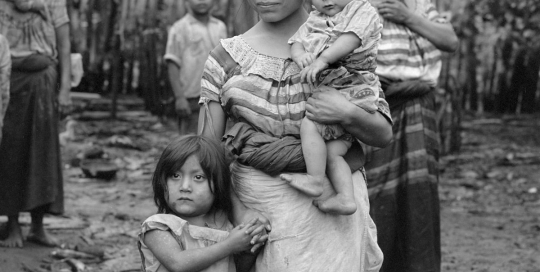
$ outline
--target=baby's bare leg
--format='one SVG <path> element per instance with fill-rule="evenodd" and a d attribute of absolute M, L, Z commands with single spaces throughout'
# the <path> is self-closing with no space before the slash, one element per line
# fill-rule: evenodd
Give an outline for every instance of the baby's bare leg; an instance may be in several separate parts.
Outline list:
<path fill-rule="evenodd" d="M 326 168 L 326 153 L 327 149 L 324 140 L 317 130 L 317 128 L 313 122 L 307 118 L 304 118 L 301 125 L 301 139 L 302 149 L 307 169 L 307 174 L 284 174 L 280 175 L 281 179 L 289 182 L 291 186 L 307 195 L 314 197 L 320 196 L 323 191 L 322 183 L 323 184 Z"/>
<path fill-rule="evenodd" d="M 354 196 L 351 169 L 343 157 L 352 144 L 350 142 L 341 140 L 327 141 L 328 157 L 328 167 L 327 172 L 330 180 L 336 192 L 337 193 L 326 199 L 318 200 L 314 201 L 314 204 L 321 210 L 328 213 L 347 215 L 355 213 L 357 208 Z"/>

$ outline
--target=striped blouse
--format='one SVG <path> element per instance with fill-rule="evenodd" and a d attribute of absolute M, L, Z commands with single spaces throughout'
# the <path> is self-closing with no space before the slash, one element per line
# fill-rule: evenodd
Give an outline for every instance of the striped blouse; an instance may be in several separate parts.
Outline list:
<path fill-rule="evenodd" d="M 259 131 L 274 137 L 292 136 L 299 137 L 299 133 L 301 121 L 305 114 L 305 104 L 311 93 L 311 89 L 301 84 L 298 76 L 300 69 L 292 60 L 273 57 L 257 53 L 240 35 L 220 41 L 223 47 L 239 66 L 227 75 L 220 63 L 210 55 L 207 61 L 203 74 L 200 104 L 204 104 L 212 101 L 219 102 L 233 122 L 243 121 L 249 124 Z M 383 98 L 379 98 L 379 111 L 391 121 L 388 104 Z"/>
<path fill-rule="evenodd" d="M 388 21 L 381 18 L 383 21 L 382 37 L 379 45 L 376 74 L 382 77 L 398 81 L 418 79 L 427 81 L 430 85 L 435 86 L 437 83 L 441 68 L 441 53 L 431 42 L 410 30 L 405 26 Z M 430 0 L 416 0 L 415 12 L 418 13 L 432 21 L 440 23 L 448 23 L 436 10 Z"/>

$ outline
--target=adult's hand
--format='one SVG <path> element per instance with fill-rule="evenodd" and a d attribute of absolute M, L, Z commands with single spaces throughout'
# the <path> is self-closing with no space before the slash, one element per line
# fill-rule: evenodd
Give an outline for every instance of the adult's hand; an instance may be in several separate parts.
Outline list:
<path fill-rule="evenodd" d="M 385 19 L 397 23 L 402 24 L 406 24 L 408 19 L 414 14 L 403 2 L 396 0 L 384 0 L 380 2 L 373 5 L 378 9 L 379 14 Z"/>
<path fill-rule="evenodd" d="M 315 93 L 307 100 L 306 109 L 306 117 L 316 122 L 326 124 L 334 124 L 343 122 L 350 115 L 348 115 L 355 106 L 336 90 L 325 86 L 320 86 L 321 91 Z"/>
<path fill-rule="evenodd" d="M 58 101 L 59 111 L 62 118 L 70 114 L 72 110 L 72 102 L 70 94 L 70 88 L 68 87 L 63 87 L 59 89 L 58 97 Z"/>

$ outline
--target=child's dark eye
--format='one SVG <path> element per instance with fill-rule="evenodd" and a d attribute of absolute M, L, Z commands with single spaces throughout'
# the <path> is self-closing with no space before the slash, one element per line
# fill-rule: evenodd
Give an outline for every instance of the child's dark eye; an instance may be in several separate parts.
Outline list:
<path fill-rule="evenodd" d="M 207 178 L 203 175 L 195 175 L 194 178 L 194 180 L 201 181 L 206 179 Z"/>
<path fill-rule="evenodd" d="M 171 174 L 173 175 L 171 176 L 173 179 L 177 179 L 181 177 L 181 175 L 177 173 L 173 173 L 175 174 Z"/>

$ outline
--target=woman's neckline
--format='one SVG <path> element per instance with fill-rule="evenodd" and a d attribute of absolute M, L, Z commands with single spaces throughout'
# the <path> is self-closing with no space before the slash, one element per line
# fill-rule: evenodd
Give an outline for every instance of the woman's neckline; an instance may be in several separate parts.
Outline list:
<path fill-rule="evenodd" d="M 280 61 L 290 61 L 291 59 L 290 57 L 286 58 L 273 56 L 271 55 L 265 54 L 260 52 L 254 48 L 247 42 L 243 36 L 243 34 L 236 36 L 247 48 L 255 54 L 263 57 Z"/>

